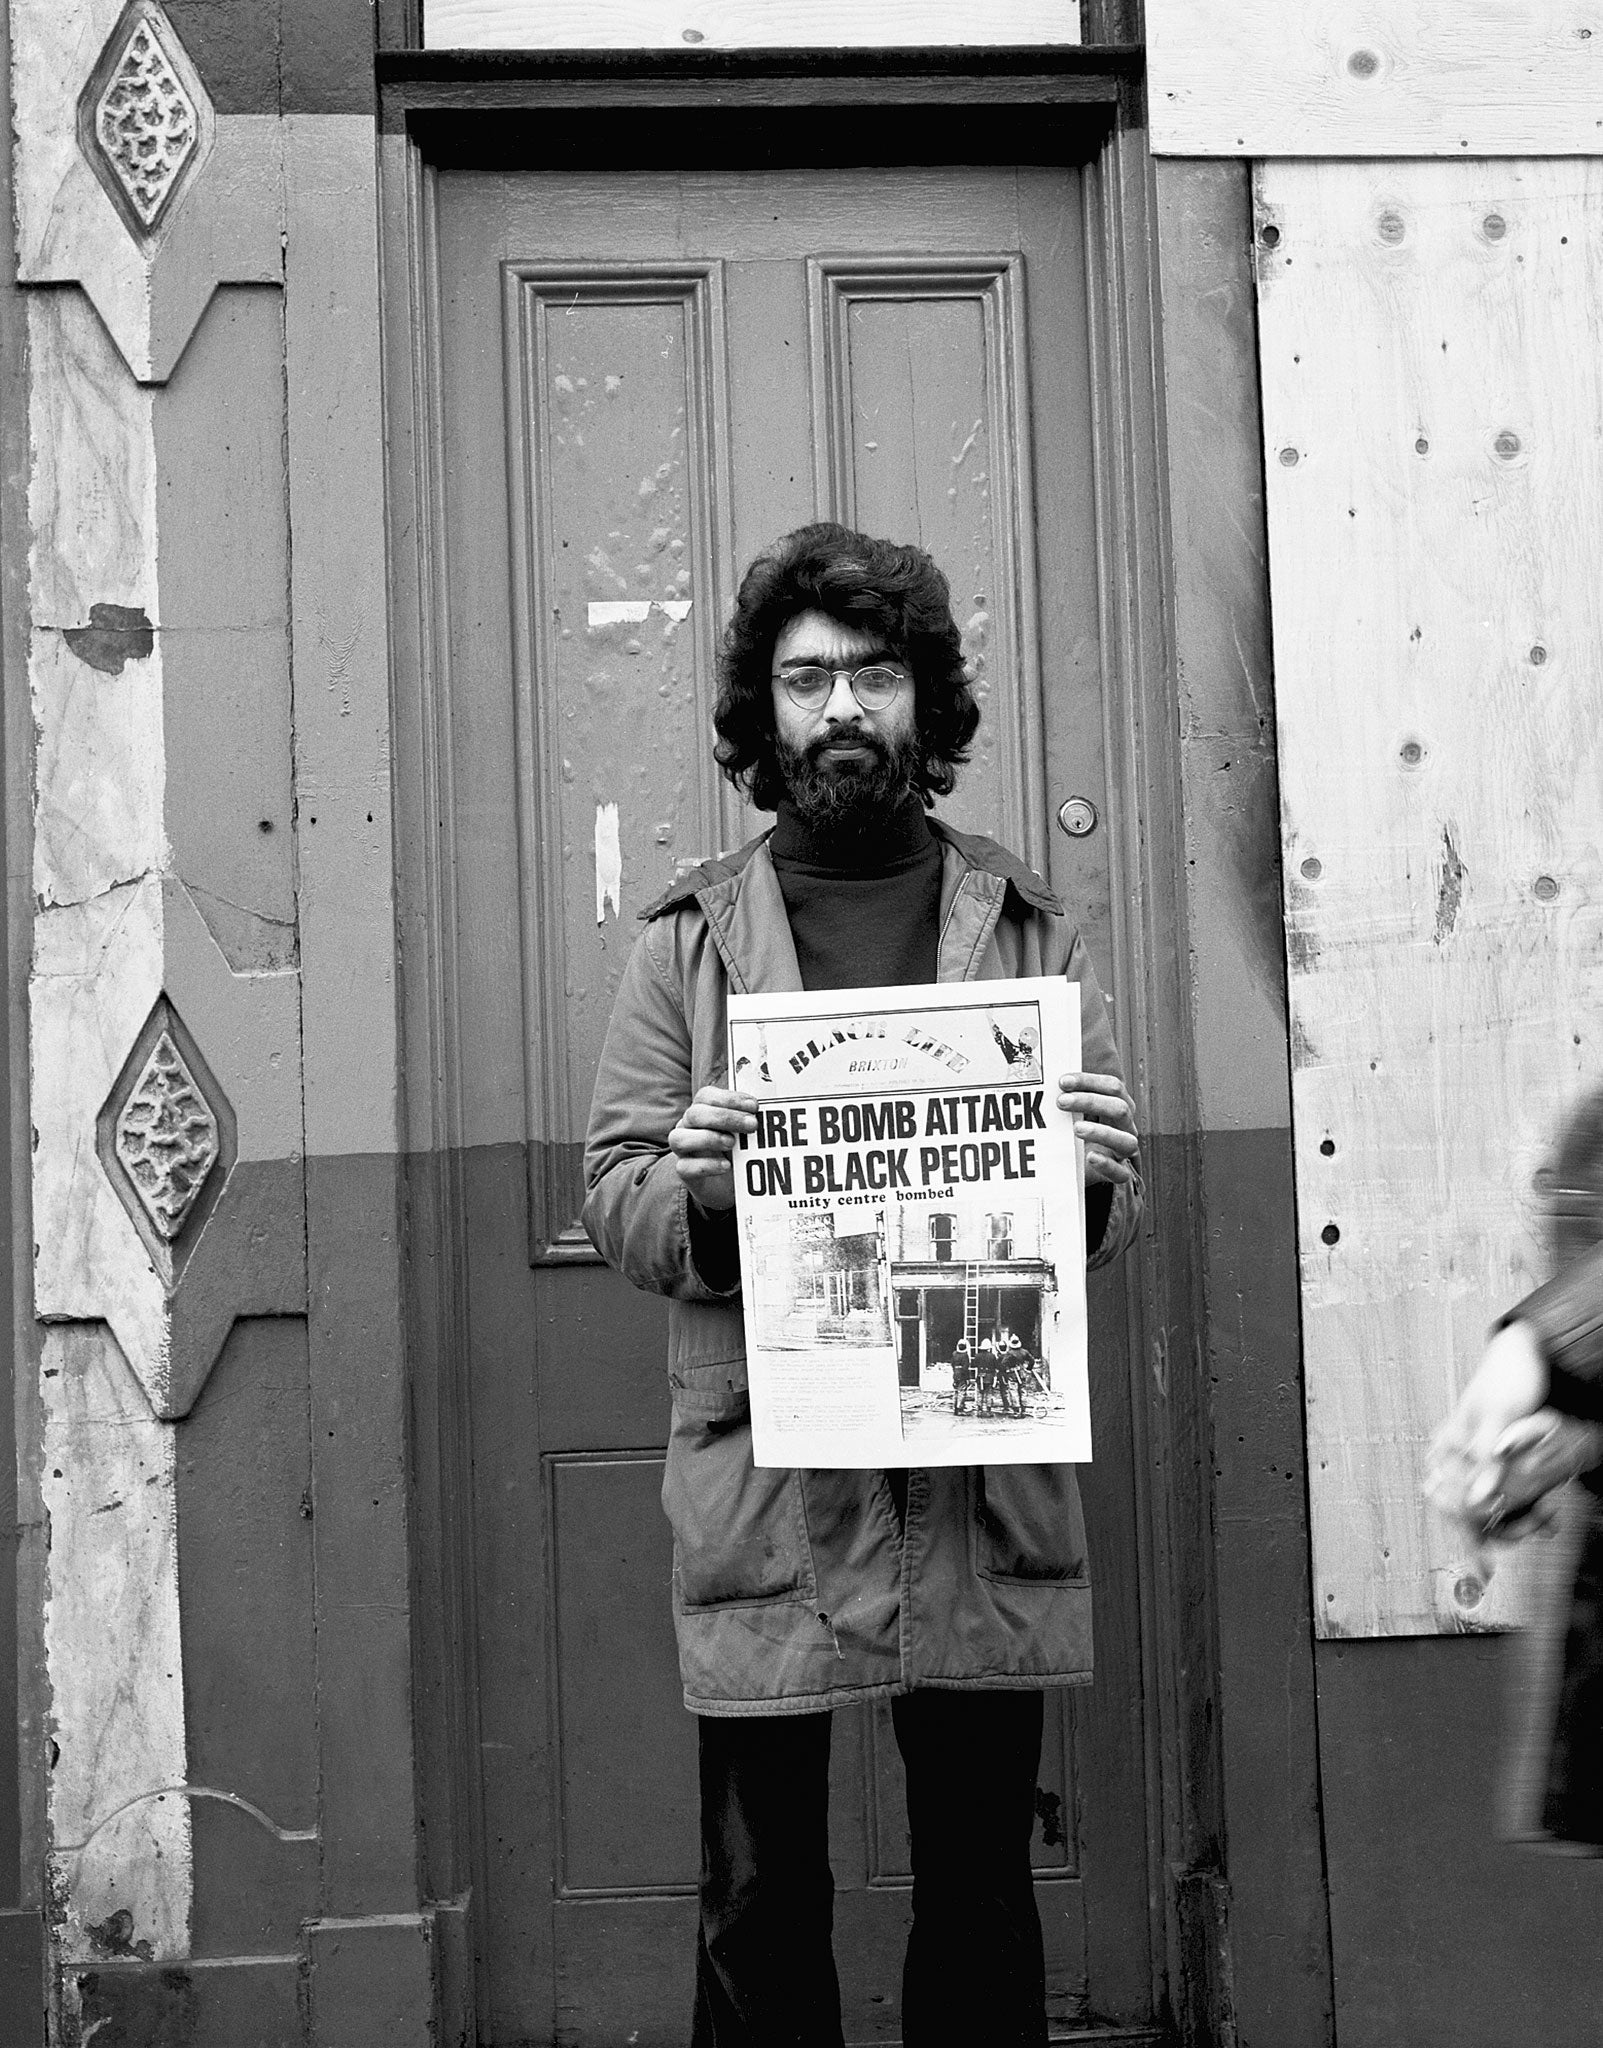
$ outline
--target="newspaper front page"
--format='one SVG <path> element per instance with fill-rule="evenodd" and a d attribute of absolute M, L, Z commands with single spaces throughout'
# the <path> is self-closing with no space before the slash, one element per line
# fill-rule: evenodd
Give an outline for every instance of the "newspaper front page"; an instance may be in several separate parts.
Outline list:
<path fill-rule="evenodd" d="M 757 1098 L 759 1131 L 740 1140 L 734 1170 L 755 1462 L 760 1466 L 839 1468 L 1090 1461 L 1086 1340 L 1083 1166 L 1071 1115 L 1056 1108 L 1057 1076 L 1081 1065 L 1079 987 L 1057 978 L 730 997 L 730 1085 Z"/>

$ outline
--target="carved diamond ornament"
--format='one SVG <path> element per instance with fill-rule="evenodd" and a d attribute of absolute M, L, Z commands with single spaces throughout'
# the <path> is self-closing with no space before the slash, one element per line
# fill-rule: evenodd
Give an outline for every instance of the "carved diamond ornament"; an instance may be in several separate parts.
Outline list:
<path fill-rule="evenodd" d="M 172 27 L 156 0 L 132 0 L 109 40 L 79 103 L 79 139 L 106 189 L 136 236 L 151 237 L 191 177 L 212 131 L 208 98 Z"/>
<path fill-rule="evenodd" d="M 172 1287 L 231 1172 L 237 1152 L 234 1112 L 168 997 L 159 997 L 97 1119 L 97 1149 L 105 1172 L 142 1237 L 165 1284 Z"/>
<path fill-rule="evenodd" d="M 162 1030 L 115 1122 L 115 1151 L 146 1214 L 160 1236 L 169 1242 L 179 1234 L 220 1154 L 218 1122 L 169 1031 Z"/>

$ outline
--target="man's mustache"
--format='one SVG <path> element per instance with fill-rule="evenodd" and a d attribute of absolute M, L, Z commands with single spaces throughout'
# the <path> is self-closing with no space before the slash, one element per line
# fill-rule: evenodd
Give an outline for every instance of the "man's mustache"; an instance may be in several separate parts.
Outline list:
<path fill-rule="evenodd" d="M 803 751 L 803 757 L 808 764 L 817 766 L 827 749 L 843 744 L 861 747 L 869 751 L 879 765 L 889 764 L 892 751 L 880 735 L 865 727 L 849 724 L 833 725 L 809 742 Z"/>

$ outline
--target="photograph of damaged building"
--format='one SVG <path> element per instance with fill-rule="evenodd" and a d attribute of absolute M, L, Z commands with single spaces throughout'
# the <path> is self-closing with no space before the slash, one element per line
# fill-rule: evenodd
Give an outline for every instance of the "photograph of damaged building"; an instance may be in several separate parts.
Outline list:
<path fill-rule="evenodd" d="M 777 1349 L 882 1347 L 891 1337 L 887 1303 L 893 1304 L 899 1384 L 906 1388 L 951 1389 L 952 1360 L 965 1337 L 972 1353 L 1000 1333 L 1013 1333 L 1038 1358 L 1054 1305 L 1056 1269 L 1045 1255 L 1040 1202 L 1026 1197 L 1004 1212 L 973 1203 L 920 1204 L 890 1200 L 869 1209 L 765 1210 L 752 1219 L 753 1314 L 759 1342 Z"/>
<path fill-rule="evenodd" d="M 1056 1275 L 1042 1239 L 1041 1205 L 1036 1198 L 1021 1198 L 1005 1212 L 963 1202 L 944 1206 L 898 1203 L 894 1209 L 891 1266 L 900 1385 L 950 1392 L 953 1358 L 965 1338 L 972 1355 L 985 1342 L 1011 1331 L 1034 1360 L 1041 1358 L 1054 1307 Z"/>

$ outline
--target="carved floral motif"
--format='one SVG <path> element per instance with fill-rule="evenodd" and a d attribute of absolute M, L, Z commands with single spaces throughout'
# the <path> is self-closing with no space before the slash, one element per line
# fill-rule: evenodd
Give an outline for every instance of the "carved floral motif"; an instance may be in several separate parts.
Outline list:
<path fill-rule="evenodd" d="M 165 44 L 153 11 L 134 13 L 128 24 L 126 39 L 94 106 L 93 133 L 106 165 L 140 225 L 149 232 L 163 212 L 200 145 L 200 111 Z"/>
<path fill-rule="evenodd" d="M 170 1033 L 163 1029 L 115 1122 L 115 1151 L 152 1226 L 168 1243 L 179 1234 L 218 1158 L 221 1149 L 218 1122 Z"/>

